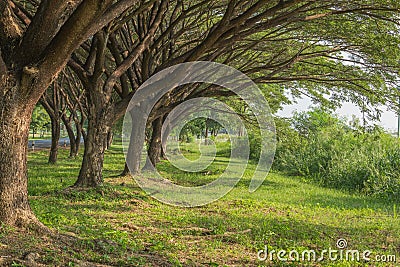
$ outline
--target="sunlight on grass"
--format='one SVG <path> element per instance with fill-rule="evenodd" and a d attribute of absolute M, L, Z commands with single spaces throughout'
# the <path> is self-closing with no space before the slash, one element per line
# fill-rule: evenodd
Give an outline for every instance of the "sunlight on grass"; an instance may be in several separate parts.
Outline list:
<path fill-rule="evenodd" d="M 62 150 L 59 156 L 60 160 L 56 167 L 47 164 L 47 151 L 37 152 L 29 154 L 29 191 L 32 208 L 43 223 L 62 232 L 79 237 L 79 251 L 67 249 L 59 255 L 48 251 L 48 264 L 64 263 L 64 257 L 82 258 L 99 263 L 123 266 L 143 266 L 149 261 L 148 255 L 154 255 L 173 266 L 195 266 L 199 264 L 209 266 L 291 266 L 276 262 L 259 262 L 256 257 L 256 252 L 267 245 L 276 250 L 283 249 L 316 249 L 320 250 L 335 246 L 336 239 L 343 238 L 349 241 L 349 248 L 362 250 L 369 249 L 375 253 L 388 254 L 399 254 L 400 232 L 400 219 L 395 215 L 394 203 L 385 202 L 372 198 L 320 187 L 297 177 L 290 177 L 277 173 L 270 173 L 261 188 L 254 193 L 249 193 L 248 188 L 255 166 L 251 164 L 247 167 L 244 177 L 233 190 L 220 200 L 206 206 L 195 208 L 182 208 L 165 205 L 145 194 L 135 183 L 131 177 L 113 177 L 122 171 L 124 164 L 121 146 L 114 146 L 107 152 L 104 173 L 106 180 L 104 186 L 86 191 L 61 192 L 61 190 L 73 184 L 79 172 L 80 159 L 68 159 L 68 151 Z M 188 173 L 180 171 L 164 160 L 159 164 L 159 171 L 168 178 L 179 184 L 187 186 L 196 186 L 208 183 L 216 179 L 226 168 L 228 158 L 219 156 L 214 163 L 201 173 Z M 354 263 L 343 262 L 337 263 L 321 262 L 311 266 L 354 266 Z M 195 150 L 188 148 L 186 154 L 196 154 Z"/>

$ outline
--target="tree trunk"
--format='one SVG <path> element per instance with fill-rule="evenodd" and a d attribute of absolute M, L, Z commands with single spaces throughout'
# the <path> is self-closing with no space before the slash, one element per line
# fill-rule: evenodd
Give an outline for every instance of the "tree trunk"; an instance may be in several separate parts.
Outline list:
<path fill-rule="evenodd" d="M 0 103 L 2 110 L 0 114 L 0 208 L 0 222 L 10 225 L 19 226 L 23 226 L 33 223 L 39 223 L 31 210 L 28 200 L 27 181 L 27 157 L 29 128 L 34 104 L 25 105 L 18 102 L 17 96 L 19 87 L 15 86 L 2 86 L 6 94 L 1 96 Z"/>
<path fill-rule="evenodd" d="M 205 140 L 205 145 L 208 145 L 209 143 L 208 136 L 208 132 L 209 130 L 207 124 L 205 127 L 205 136 L 204 134 Z"/>
<path fill-rule="evenodd" d="M 52 164 L 54 164 L 57 162 L 58 154 L 59 143 L 60 135 L 60 120 L 59 116 L 54 116 L 56 117 L 51 117 L 52 136 L 51 139 L 51 146 L 49 158 L 48 162 Z"/>
<path fill-rule="evenodd" d="M 76 125 L 76 135 L 74 131 L 72 124 L 64 114 L 62 118 L 62 119 L 66 129 L 70 143 L 70 152 L 69 156 L 70 158 L 74 158 L 78 155 L 80 147 L 81 140 L 82 134 L 81 126 L 77 124 Z"/>
<path fill-rule="evenodd" d="M 76 157 L 77 155 L 76 151 L 77 151 L 75 140 L 75 134 L 72 127 L 71 123 L 65 118 L 65 114 L 62 119 L 64 124 L 67 131 L 68 136 L 70 143 L 70 153 L 69 157 Z"/>
<path fill-rule="evenodd" d="M 71 149 L 71 153 L 72 157 L 77 157 L 80 149 L 81 144 L 81 140 L 83 136 L 84 131 L 83 126 L 84 120 L 81 120 L 80 123 L 75 122 L 76 134 L 74 142 L 74 147 L 75 148 Z"/>
<path fill-rule="evenodd" d="M 106 148 L 107 144 L 107 140 L 108 134 L 111 128 L 110 125 L 110 120 L 105 115 L 96 117 L 97 116 L 88 115 L 88 125 L 87 134 L 85 142 L 85 149 L 82 163 L 78 179 L 74 185 L 76 187 L 97 187 L 103 183 L 103 178 L 102 174 L 104 159 L 104 155 Z M 105 114 L 105 112 L 101 114 Z"/>
<path fill-rule="evenodd" d="M 79 153 L 80 147 L 81 146 L 82 132 L 80 127 L 76 127 L 76 134 L 75 138 L 73 142 L 74 143 L 73 147 L 70 148 L 70 156 L 73 157 L 77 157 Z"/>
<path fill-rule="evenodd" d="M 122 172 L 119 176 L 126 176 L 130 174 L 130 171 L 126 162 L 125 163 L 124 170 Z"/>
<path fill-rule="evenodd" d="M 146 160 L 146 163 L 143 169 L 146 170 L 154 170 L 154 168 L 159 161 L 162 153 L 161 134 L 162 132 L 163 118 L 161 117 L 152 122 L 152 133 L 149 144 L 148 151 L 148 156 Z"/>
<path fill-rule="evenodd" d="M 114 137 L 112 130 L 110 130 L 107 135 L 106 149 L 108 150 L 111 146 L 113 142 L 113 135 Z"/>
<path fill-rule="evenodd" d="M 145 133 L 146 121 L 141 113 L 136 111 L 138 110 L 133 109 L 130 113 L 132 121 L 132 130 L 128 149 L 127 158 L 127 163 L 129 167 L 130 173 L 133 175 L 140 173 L 140 170 L 142 154 L 145 138 Z"/>
<path fill-rule="evenodd" d="M 166 160 L 167 158 L 166 152 L 165 151 L 162 145 L 161 146 L 161 153 L 160 157 L 161 159 Z"/>

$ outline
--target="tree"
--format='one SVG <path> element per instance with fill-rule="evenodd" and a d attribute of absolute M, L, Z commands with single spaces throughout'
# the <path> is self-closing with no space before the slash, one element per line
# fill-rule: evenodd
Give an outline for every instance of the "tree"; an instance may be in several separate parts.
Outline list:
<path fill-rule="evenodd" d="M 84 91 L 81 84 L 79 80 L 69 68 L 66 68 L 62 73 L 63 77 L 65 77 L 65 82 L 60 89 L 60 91 L 66 103 L 66 112 L 63 113 L 61 118 L 67 131 L 70 142 L 70 157 L 72 158 L 77 156 L 80 148 L 82 137 L 85 141 L 86 137 L 85 124 L 87 116 L 87 109 L 88 105 L 87 100 L 84 96 Z"/>
<path fill-rule="evenodd" d="M 24 226 L 31 223 L 40 225 L 29 207 L 27 189 L 27 148 L 30 120 L 35 105 L 60 71 L 64 68 L 73 52 L 78 46 L 120 14 L 139 2 L 130 0 L 113 1 L 109 0 L 94 0 L 72 1 L 56 0 L 52 1 L 42 0 L 38 6 L 38 1 L 23 1 L 23 5 L 16 5 L 17 1 L 0 1 L 0 106 L 2 110 L 0 117 L 1 124 L 0 129 L 0 222 L 11 225 Z"/>
<path fill-rule="evenodd" d="M 57 162 L 58 154 L 59 141 L 61 134 L 61 117 L 64 111 L 65 104 L 63 100 L 60 95 L 59 88 L 59 82 L 57 79 L 52 85 L 45 93 L 41 98 L 39 102 L 40 102 L 43 107 L 46 111 L 51 121 L 51 145 L 49 157 L 48 163 L 54 164 Z"/>
<path fill-rule="evenodd" d="M 35 134 L 41 131 L 46 130 L 49 126 L 51 121 L 48 115 L 44 109 L 39 106 L 36 106 L 32 114 L 32 118 L 30 128 L 32 131 L 32 138 L 35 138 Z"/>
<path fill-rule="evenodd" d="M 152 129 L 150 138 L 149 142 L 148 153 L 148 157 L 145 165 L 143 169 L 148 170 L 153 170 L 153 168 L 160 160 L 162 153 L 161 137 L 162 133 L 162 126 L 164 121 L 164 117 L 160 117 L 152 122 L 151 129 Z"/>
<path fill-rule="evenodd" d="M 318 107 L 306 112 L 295 112 L 292 119 L 292 125 L 295 130 L 300 134 L 304 136 L 308 136 L 312 133 L 319 131 L 321 129 L 326 128 L 330 126 L 336 125 L 340 125 L 342 122 L 337 116 L 330 111 L 323 108 Z M 342 126 L 345 127 L 344 123 Z"/>
<path fill-rule="evenodd" d="M 104 29 L 87 42 L 72 56 L 69 65 L 80 79 L 84 87 L 87 100 L 90 104 L 87 110 L 88 128 L 85 143 L 85 151 L 80 172 L 75 187 L 95 187 L 103 182 L 102 171 L 105 151 L 109 142 L 110 133 L 115 122 L 124 115 L 127 106 L 132 95 L 142 82 L 149 78 L 134 76 L 136 71 L 132 66 L 142 57 L 144 53 L 151 45 L 165 13 L 168 1 L 150 1 L 125 14 L 123 20 L 117 20 L 110 24 L 108 28 Z M 137 15 L 140 19 L 137 25 L 134 19 Z M 137 28 L 135 34 L 132 29 L 139 27 L 140 23 L 142 28 Z"/>

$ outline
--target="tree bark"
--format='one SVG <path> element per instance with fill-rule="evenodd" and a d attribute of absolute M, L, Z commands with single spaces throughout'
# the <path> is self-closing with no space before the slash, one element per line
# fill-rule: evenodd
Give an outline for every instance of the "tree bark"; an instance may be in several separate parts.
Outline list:
<path fill-rule="evenodd" d="M 168 159 L 167 158 L 166 152 L 165 151 L 161 143 L 161 153 L 160 158 L 164 160 Z"/>
<path fill-rule="evenodd" d="M 112 131 L 113 130 L 110 130 L 107 135 L 106 149 L 108 150 L 111 146 L 113 142 L 113 139 L 114 135 Z"/>
<path fill-rule="evenodd" d="M 77 123 L 75 124 L 76 132 L 75 138 L 73 141 L 74 145 L 70 149 L 70 156 L 73 157 L 77 157 L 79 153 L 81 145 L 81 143 L 82 137 L 84 141 L 86 137 L 86 134 L 84 137 L 84 132 L 83 125 Z"/>
<path fill-rule="evenodd" d="M 60 135 L 60 120 L 59 116 L 54 116 L 56 117 L 51 117 L 51 126 L 52 130 L 51 145 L 49 159 L 48 163 L 54 164 L 57 162 L 58 154 L 59 143 Z"/>
<path fill-rule="evenodd" d="M 68 120 L 64 114 L 62 118 L 63 122 L 63 123 L 67 131 L 68 136 L 70 143 L 70 152 L 69 157 L 72 158 L 77 156 L 78 149 L 75 141 L 76 139 L 75 134 L 73 128 L 71 124 Z"/>
<path fill-rule="evenodd" d="M 130 174 L 130 171 L 126 162 L 125 163 L 124 170 L 122 172 L 119 176 L 126 176 Z"/>
<path fill-rule="evenodd" d="M 152 124 L 152 133 L 149 144 L 148 151 L 148 156 L 146 160 L 146 163 L 143 169 L 146 170 L 154 170 L 154 168 L 159 161 L 162 153 L 162 149 L 161 136 L 162 132 L 163 118 L 159 116 Z"/>
<path fill-rule="evenodd" d="M 82 163 L 79 175 L 74 187 L 97 187 L 103 183 L 103 178 L 102 174 L 104 159 L 104 155 L 107 145 L 107 140 L 108 134 L 111 128 L 110 123 L 111 120 L 106 116 L 96 117 L 89 113 L 88 120 L 88 125 L 87 134 L 85 142 L 85 149 Z"/>
<path fill-rule="evenodd" d="M 63 107 L 63 101 L 60 95 L 59 90 L 60 86 L 58 81 L 56 80 L 52 85 L 43 95 L 39 101 L 40 103 L 46 111 L 49 116 L 51 120 L 51 127 L 52 133 L 50 153 L 48 162 L 51 164 L 55 164 L 57 162 L 58 154 L 59 141 L 60 137 L 61 125 L 60 127 L 61 119 L 61 114 Z"/>
<path fill-rule="evenodd" d="M 64 124 L 67 131 L 68 136 L 70 143 L 70 150 L 69 157 L 72 158 L 76 157 L 78 154 L 80 146 L 81 133 L 79 129 L 78 128 L 80 127 L 76 127 L 77 129 L 76 136 L 72 125 L 72 124 L 64 114 L 62 117 L 63 124 Z"/>
<path fill-rule="evenodd" d="M 205 140 L 205 145 L 209 145 L 208 134 L 209 129 L 208 128 L 207 124 L 206 122 L 205 131 L 205 136 L 204 134 Z"/>
<path fill-rule="evenodd" d="M 24 105 L 19 101 L 18 94 L 19 87 L 15 85 L 11 85 L 0 82 L 1 89 L 5 89 L 6 94 L 0 98 L 0 105 L 2 108 L 0 115 L 0 201 L 0 222 L 10 225 L 21 227 L 33 223 L 31 222 L 39 223 L 35 217 L 29 205 L 27 189 L 27 156 L 29 129 L 30 122 L 33 110 L 34 104 Z"/>

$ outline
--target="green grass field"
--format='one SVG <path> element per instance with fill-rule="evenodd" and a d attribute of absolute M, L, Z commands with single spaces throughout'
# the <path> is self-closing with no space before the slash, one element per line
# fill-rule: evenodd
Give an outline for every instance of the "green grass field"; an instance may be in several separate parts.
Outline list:
<path fill-rule="evenodd" d="M 347 240 L 349 249 L 363 251 L 372 250 L 371 259 L 378 255 L 395 255 L 400 259 L 400 221 L 396 205 L 372 198 L 319 187 L 296 177 L 289 177 L 279 173 L 270 173 L 262 186 L 254 193 L 249 193 L 248 186 L 254 165 L 248 166 L 245 176 L 231 192 L 221 199 L 209 205 L 197 208 L 182 208 L 165 205 L 145 194 L 135 183 L 131 177 L 115 177 L 123 168 L 123 155 L 119 146 L 115 146 L 107 152 L 104 170 L 105 186 L 87 191 L 63 190 L 73 184 L 79 171 L 80 159 L 67 159 L 68 151 L 62 149 L 59 162 L 55 167 L 47 164 L 47 150 L 29 154 L 29 190 L 31 205 L 41 222 L 60 233 L 58 238 L 22 233 L 15 229 L 0 229 L 0 255 L 11 255 L 14 266 L 31 266 L 20 260 L 28 253 L 37 253 L 36 262 L 48 266 L 398 266 L 400 261 L 390 263 L 342 261 L 302 262 L 261 261 L 257 260 L 257 252 L 268 246 L 269 250 L 297 251 L 335 249 L 337 240 L 343 238 Z M 166 162 L 162 162 L 159 167 L 161 173 L 175 182 L 186 186 L 204 184 L 214 180 L 225 169 L 227 159 L 221 157 L 204 172 L 197 174 L 189 174 L 176 169 Z M 187 157 L 197 157 L 189 145 Z"/>

